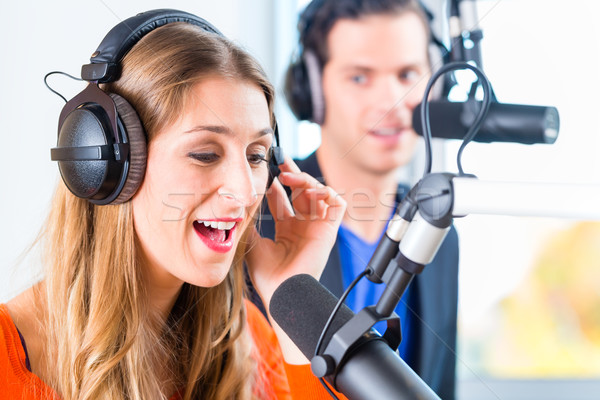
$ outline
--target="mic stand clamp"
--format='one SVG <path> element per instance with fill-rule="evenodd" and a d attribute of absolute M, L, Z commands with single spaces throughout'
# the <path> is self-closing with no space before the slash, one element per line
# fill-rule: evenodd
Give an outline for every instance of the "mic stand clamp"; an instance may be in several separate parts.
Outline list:
<path fill-rule="evenodd" d="M 345 360 L 352 356 L 353 351 L 365 343 L 372 340 L 384 340 L 393 351 L 396 351 L 401 341 L 400 319 L 397 314 L 393 313 L 389 316 L 384 316 L 378 313 L 375 306 L 369 306 L 364 308 L 339 329 L 332 337 L 324 351 L 311 359 L 311 369 L 314 375 L 320 378 L 336 373 L 338 369 L 344 365 Z M 387 320 L 387 328 L 383 338 L 370 329 L 376 322 Z"/>

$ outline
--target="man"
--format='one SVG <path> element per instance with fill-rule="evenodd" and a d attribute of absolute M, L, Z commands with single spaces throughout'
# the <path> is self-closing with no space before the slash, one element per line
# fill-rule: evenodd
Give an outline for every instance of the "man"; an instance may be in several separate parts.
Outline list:
<path fill-rule="evenodd" d="M 290 66 L 286 79 L 286 97 L 297 118 L 311 120 L 321 125 L 321 143 L 315 153 L 297 163 L 302 170 L 325 182 L 346 199 L 348 208 L 321 282 L 339 297 L 354 278 L 364 269 L 384 232 L 396 205 L 409 188 L 398 183 L 398 169 L 411 161 L 418 138 L 412 127 L 412 111 L 421 100 L 430 74 L 428 21 L 416 0 L 314 0 L 302 13 L 299 23 L 301 54 Z M 433 262 L 414 278 L 396 310 L 401 319 L 402 331 L 401 356 L 442 399 L 454 399 L 458 271 L 458 240 L 456 232 L 452 227 Z M 385 287 L 363 279 L 349 295 L 346 304 L 356 312 L 377 302 Z M 267 215 L 262 222 L 262 235 L 274 236 L 272 218 Z"/>

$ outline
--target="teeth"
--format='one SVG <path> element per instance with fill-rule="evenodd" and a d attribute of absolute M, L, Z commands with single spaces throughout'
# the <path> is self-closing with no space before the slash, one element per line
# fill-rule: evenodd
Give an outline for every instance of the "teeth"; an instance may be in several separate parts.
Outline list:
<path fill-rule="evenodd" d="M 233 228 L 237 222 L 233 221 L 228 222 L 222 221 L 200 221 L 198 222 L 203 223 L 206 227 L 210 227 L 214 229 L 225 230 L 229 230 Z"/>
<path fill-rule="evenodd" d="M 223 230 L 224 229 L 229 230 L 233 228 L 235 226 L 236 222 L 232 221 L 228 222 L 223 222 L 224 226 Z"/>

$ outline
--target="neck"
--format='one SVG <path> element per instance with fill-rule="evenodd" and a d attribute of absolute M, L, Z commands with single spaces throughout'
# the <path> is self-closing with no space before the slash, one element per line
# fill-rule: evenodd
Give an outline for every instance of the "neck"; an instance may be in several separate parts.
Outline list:
<path fill-rule="evenodd" d="M 152 309 L 157 311 L 162 319 L 162 320 L 166 320 L 170 313 L 174 305 L 181 290 L 182 285 L 177 286 L 179 287 L 173 288 L 162 288 L 149 293 L 149 304 Z"/>
<path fill-rule="evenodd" d="M 164 320 L 166 320 L 172 309 L 183 286 L 183 282 L 161 268 L 157 267 L 151 262 L 146 262 L 148 267 L 144 268 L 147 273 L 146 278 L 148 302 L 151 309 L 155 311 Z"/>
<path fill-rule="evenodd" d="M 316 153 L 320 168 L 326 183 L 339 193 L 347 201 L 347 210 L 343 220 L 344 225 L 364 240 L 371 242 L 377 240 L 385 227 L 395 206 L 395 201 L 398 183 L 396 169 L 384 173 L 369 171 L 347 161 L 349 159 L 325 146 L 320 146 Z"/>

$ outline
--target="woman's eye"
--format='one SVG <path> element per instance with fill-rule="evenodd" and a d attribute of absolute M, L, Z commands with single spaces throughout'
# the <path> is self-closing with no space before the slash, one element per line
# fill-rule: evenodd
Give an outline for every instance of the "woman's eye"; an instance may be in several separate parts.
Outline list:
<path fill-rule="evenodd" d="M 248 161 L 252 164 L 258 165 L 259 164 L 262 162 L 267 162 L 267 159 L 265 154 L 263 153 L 256 153 L 252 154 L 249 154 L 247 157 Z"/>
<path fill-rule="evenodd" d="M 219 159 L 219 155 L 215 153 L 210 152 L 206 153 L 195 153 L 191 152 L 193 153 L 188 153 L 188 157 L 205 164 L 209 164 L 215 162 Z"/>

